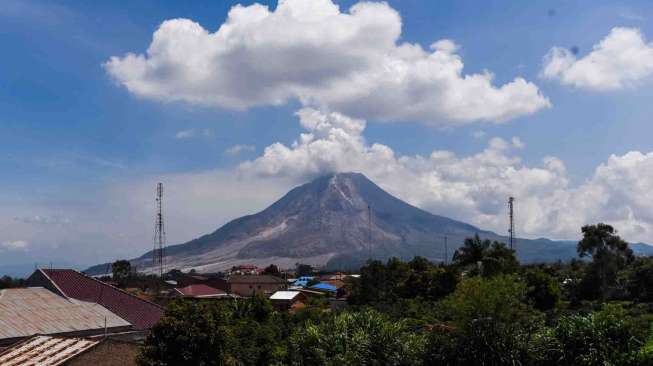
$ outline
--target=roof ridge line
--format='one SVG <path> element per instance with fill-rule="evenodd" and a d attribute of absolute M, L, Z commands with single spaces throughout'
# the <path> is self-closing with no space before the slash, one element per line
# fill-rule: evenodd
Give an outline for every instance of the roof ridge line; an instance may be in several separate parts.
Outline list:
<path fill-rule="evenodd" d="M 37 270 L 43 274 L 50 283 L 59 291 L 59 295 L 66 298 L 66 299 L 71 300 L 72 298 L 67 295 L 57 284 L 55 281 L 53 281 L 51 277 L 41 268 L 37 268 Z"/>
<path fill-rule="evenodd" d="M 163 310 L 165 310 L 165 308 L 155 303 L 141 298 L 121 289 L 112 285 L 99 280 L 91 276 L 89 276 L 82 272 L 73 269 L 72 271 L 76 272 L 83 276 L 95 281 L 103 285 L 107 286 L 125 294 L 139 300 L 156 306 Z"/>
<path fill-rule="evenodd" d="M 159 308 L 163 310 L 165 310 L 165 308 L 153 302 L 146 300 L 134 295 L 127 292 L 119 288 L 99 280 L 95 278 L 77 270 L 73 269 L 63 269 L 66 270 L 71 271 L 76 273 L 84 277 L 94 281 L 102 285 L 107 286 L 120 292 L 146 303 L 154 305 Z"/>

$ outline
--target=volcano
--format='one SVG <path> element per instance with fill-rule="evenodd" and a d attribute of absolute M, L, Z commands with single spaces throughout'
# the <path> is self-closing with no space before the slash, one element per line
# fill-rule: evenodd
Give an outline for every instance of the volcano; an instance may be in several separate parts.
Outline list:
<path fill-rule="evenodd" d="M 507 243 L 508 238 L 472 225 L 428 212 L 411 205 L 391 195 L 360 173 L 338 173 L 323 176 L 293 189 L 269 207 L 258 213 L 235 219 L 211 233 L 185 243 L 166 247 L 166 268 L 185 270 L 194 269 L 199 272 L 211 272 L 223 270 L 245 263 L 263 266 L 273 263 L 282 268 L 293 268 L 297 262 L 333 269 L 357 268 L 368 259 L 386 259 L 393 256 L 407 260 L 419 254 L 435 262 L 450 260 L 454 252 L 466 238 L 477 234 L 481 237 Z M 518 239 L 516 249 L 518 258 L 523 262 L 546 262 L 576 258 L 575 241 L 555 241 L 543 239 Z M 152 270 L 152 252 L 131 260 L 132 265 L 145 272 Z M 107 264 L 90 267 L 87 272 L 92 274 L 106 272 Z M 640 244 L 632 248 L 637 252 L 651 253 L 651 247 Z M 444 243 L 446 235 L 448 245 L 446 249 Z"/>

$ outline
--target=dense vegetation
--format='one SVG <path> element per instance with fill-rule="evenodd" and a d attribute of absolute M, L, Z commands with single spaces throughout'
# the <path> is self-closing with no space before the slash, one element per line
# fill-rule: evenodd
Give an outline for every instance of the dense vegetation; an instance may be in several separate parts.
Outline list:
<path fill-rule="evenodd" d="M 0 289 L 13 288 L 25 287 L 26 283 L 26 280 L 22 278 L 13 278 L 10 276 L 5 275 L 5 276 L 0 277 Z"/>
<path fill-rule="evenodd" d="M 330 310 L 327 302 L 315 301 L 298 312 L 276 311 L 266 299 L 258 298 L 228 302 L 199 302 L 179 300 L 171 304 L 165 317 L 155 326 L 139 356 L 139 365 L 445 365 L 653 365 L 653 334 L 651 330 L 653 299 L 653 258 L 634 258 L 628 246 L 609 225 L 600 224 L 583 227 L 583 238 L 577 246 L 579 256 L 586 259 L 563 263 L 519 266 L 512 250 L 501 243 L 485 241 L 477 237 L 467 239 L 450 265 L 436 265 L 419 256 L 407 263 L 393 258 L 386 262 L 370 261 L 361 270 L 361 278 L 347 283 L 350 306 L 343 310 Z"/>

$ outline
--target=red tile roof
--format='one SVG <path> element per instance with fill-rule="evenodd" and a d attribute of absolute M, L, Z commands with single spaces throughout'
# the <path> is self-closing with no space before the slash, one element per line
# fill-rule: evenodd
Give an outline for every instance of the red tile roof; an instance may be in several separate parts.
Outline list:
<path fill-rule="evenodd" d="M 181 288 L 174 289 L 183 296 L 196 297 L 215 297 L 220 296 L 227 295 L 225 291 L 208 286 L 204 284 L 195 284 L 191 285 Z"/>
<path fill-rule="evenodd" d="M 150 328 L 164 315 L 164 309 L 158 305 L 130 294 L 120 289 L 93 278 L 74 270 L 68 269 L 40 269 L 65 296 L 79 300 L 98 303 L 112 312 L 131 323 L 135 328 L 141 330 Z"/>

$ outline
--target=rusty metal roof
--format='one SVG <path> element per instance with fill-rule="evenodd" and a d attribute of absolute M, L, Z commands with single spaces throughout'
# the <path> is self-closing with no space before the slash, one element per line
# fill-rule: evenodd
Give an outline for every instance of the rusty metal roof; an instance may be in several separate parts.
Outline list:
<path fill-rule="evenodd" d="M 66 338 L 37 335 L 13 346 L 3 352 L 0 352 L 0 365 L 7 366 L 32 365 L 35 366 L 52 366 L 61 365 L 83 352 L 93 347 L 101 342 L 100 340 L 95 340 L 76 338 Z"/>
<path fill-rule="evenodd" d="M 35 334 L 54 334 L 93 330 L 101 330 L 105 328 L 105 318 L 107 328 L 128 327 L 132 325 L 100 305 L 62 297 L 42 287 L 32 287 L 0 290 L 0 340 L 5 339 L 31 336 Z"/>
<path fill-rule="evenodd" d="M 230 297 L 225 291 L 211 287 L 207 285 L 203 284 L 195 284 L 180 288 L 175 288 L 175 291 L 180 295 L 190 297 Z"/>

